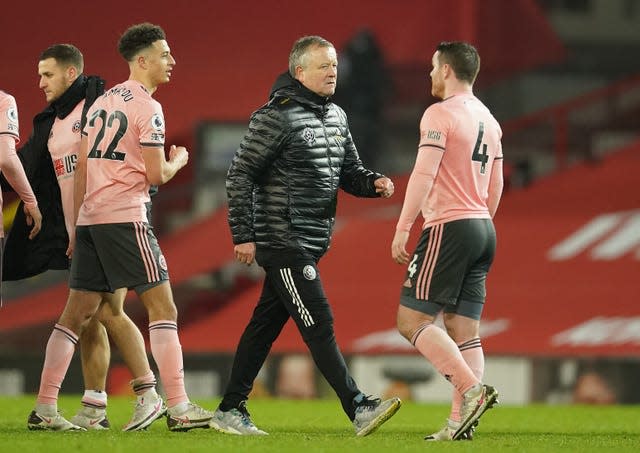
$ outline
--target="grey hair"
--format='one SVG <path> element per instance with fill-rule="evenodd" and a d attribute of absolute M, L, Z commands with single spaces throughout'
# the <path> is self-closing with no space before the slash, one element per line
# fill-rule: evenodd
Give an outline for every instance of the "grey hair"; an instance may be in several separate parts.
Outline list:
<path fill-rule="evenodd" d="M 294 43 L 289 56 L 289 72 L 292 77 L 295 77 L 295 70 L 297 66 L 302 66 L 304 69 L 306 62 L 306 56 L 309 49 L 313 47 L 328 47 L 335 48 L 331 42 L 317 35 L 312 35 L 306 36 L 300 38 Z"/>

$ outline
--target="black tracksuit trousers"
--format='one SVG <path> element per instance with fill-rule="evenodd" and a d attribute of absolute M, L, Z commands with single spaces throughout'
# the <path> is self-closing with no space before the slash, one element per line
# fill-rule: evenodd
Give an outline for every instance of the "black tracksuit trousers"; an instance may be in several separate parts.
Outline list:
<path fill-rule="evenodd" d="M 335 341 L 332 312 L 323 288 L 316 262 L 312 257 L 295 252 L 263 252 L 258 253 L 258 263 L 267 271 L 261 296 L 251 318 L 240 339 L 235 356 L 230 378 L 220 407 L 224 412 L 238 406 L 241 401 L 247 400 L 255 379 L 265 361 L 273 343 L 290 317 L 294 320 L 318 368 L 339 397 L 343 408 L 348 417 L 353 421 L 355 408 L 352 399 L 361 393 L 350 375 L 343 357 Z"/>

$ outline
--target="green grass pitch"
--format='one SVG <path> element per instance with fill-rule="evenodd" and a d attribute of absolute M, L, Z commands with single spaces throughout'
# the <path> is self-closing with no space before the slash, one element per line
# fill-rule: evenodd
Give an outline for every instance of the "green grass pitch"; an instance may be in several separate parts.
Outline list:
<path fill-rule="evenodd" d="M 169 432 L 164 419 L 158 420 L 146 432 L 124 433 L 119 430 L 133 411 L 133 398 L 109 398 L 109 415 L 113 428 L 107 432 L 61 433 L 28 431 L 25 420 L 35 403 L 35 395 L 16 398 L 0 397 L 0 453 L 59 452 L 71 453 L 76 452 L 169 452 L 176 453 L 199 452 L 349 452 L 353 451 L 388 452 L 448 451 L 481 453 L 486 452 L 599 452 L 603 451 L 640 452 L 640 406 L 542 406 L 514 407 L 499 405 L 484 414 L 473 441 L 430 443 L 424 441 L 423 436 L 440 428 L 448 414 L 448 406 L 405 403 L 396 415 L 372 435 L 356 439 L 351 425 L 342 412 L 337 399 L 306 401 L 259 399 L 250 401 L 249 409 L 256 424 L 270 433 L 268 437 L 246 437 L 225 435 L 211 430 L 194 430 L 184 433 Z M 63 396 L 58 406 L 69 419 L 79 406 L 80 396 Z M 214 409 L 218 400 L 197 400 L 205 407 Z"/>

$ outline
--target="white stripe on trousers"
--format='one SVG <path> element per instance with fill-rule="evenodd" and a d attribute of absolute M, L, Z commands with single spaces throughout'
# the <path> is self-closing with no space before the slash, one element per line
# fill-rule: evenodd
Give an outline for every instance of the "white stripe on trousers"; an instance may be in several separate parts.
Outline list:
<path fill-rule="evenodd" d="M 286 287 L 292 298 L 294 305 L 296 305 L 299 314 L 306 328 L 315 323 L 308 310 L 304 305 L 295 285 L 291 272 L 291 268 L 281 268 L 280 273 L 281 277 Z"/>

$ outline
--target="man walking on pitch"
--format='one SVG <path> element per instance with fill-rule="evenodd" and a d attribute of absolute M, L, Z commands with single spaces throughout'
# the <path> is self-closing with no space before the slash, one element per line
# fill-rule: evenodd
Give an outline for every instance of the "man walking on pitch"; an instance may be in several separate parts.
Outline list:
<path fill-rule="evenodd" d="M 329 247 L 335 219 L 338 188 L 358 197 L 391 197 L 394 189 L 390 179 L 363 166 L 350 133 L 345 112 L 329 100 L 335 91 L 337 76 L 337 55 L 333 44 L 318 36 L 307 36 L 295 41 L 289 57 L 289 71 L 279 76 L 272 90 L 269 102 L 253 114 L 247 132 L 238 149 L 228 172 L 226 185 L 229 202 L 229 222 L 233 238 L 235 256 L 238 261 L 250 265 L 255 259 L 266 271 L 262 294 L 238 345 L 229 383 L 211 425 L 222 432 L 244 435 L 265 435 L 251 420 L 245 405 L 255 378 L 280 332 L 290 317 L 294 320 L 320 371 L 336 393 L 358 436 L 368 435 L 396 413 L 401 403 L 399 397 L 384 401 L 366 396 L 359 389 L 351 376 L 335 340 L 332 312 L 324 291 L 317 264 Z"/>
<path fill-rule="evenodd" d="M 397 325 L 400 332 L 454 387 L 452 409 L 446 427 L 424 439 L 434 441 L 470 438 L 480 416 L 497 402 L 498 392 L 492 387 L 481 383 L 484 370 L 484 358 L 479 333 L 480 319 L 486 295 L 485 281 L 495 254 L 496 236 L 492 220 L 497 208 L 503 187 L 502 164 L 501 128 L 489 111 L 473 93 L 472 88 L 480 67 L 480 59 L 475 47 L 463 42 L 442 42 L 437 48 L 432 58 L 432 95 L 443 100 L 426 109 L 420 124 L 420 139 L 416 161 L 407 186 L 405 198 L 391 247 L 392 258 L 399 264 L 408 264 L 407 276 L 403 286 L 397 316 Z M 423 229 L 414 254 L 410 256 L 406 249 L 411 227 L 420 211 L 424 218 Z M 432 323 L 442 311 L 447 333 Z"/>

